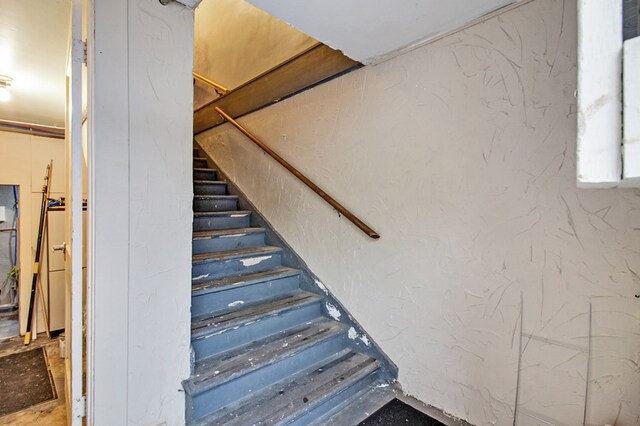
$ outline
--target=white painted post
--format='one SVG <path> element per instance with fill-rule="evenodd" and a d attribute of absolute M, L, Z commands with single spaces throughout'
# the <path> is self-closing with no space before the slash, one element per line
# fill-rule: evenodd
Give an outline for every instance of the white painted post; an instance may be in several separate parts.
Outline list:
<path fill-rule="evenodd" d="M 90 0 L 89 4 L 88 37 L 88 212 L 87 361 L 87 425 L 126 425 L 128 404 L 128 346 L 129 248 L 129 97 L 128 33 L 128 0 Z"/>
<path fill-rule="evenodd" d="M 66 316 L 65 320 L 66 346 L 66 382 L 67 424 L 73 426 L 82 426 L 85 413 L 85 400 L 83 386 L 83 349 L 84 345 L 83 326 L 83 205 L 83 178 L 82 113 L 83 97 L 82 68 L 84 60 L 84 44 L 82 38 L 82 0 L 73 0 L 71 4 L 71 29 L 67 107 L 67 165 L 68 169 L 67 184 L 67 205 L 65 213 L 67 225 L 66 238 L 65 294 Z"/>
<path fill-rule="evenodd" d="M 87 425 L 181 425 L 185 418 L 185 398 L 181 382 L 189 376 L 192 212 L 192 122 L 193 92 L 192 80 L 194 12 L 173 1 L 165 6 L 156 0 L 90 0 L 88 54 L 88 154 L 89 194 L 88 223 L 89 231 L 87 315 L 87 390 L 88 406 Z"/>
<path fill-rule="evenodd" d="M 624 126 L 623 154 L 624 162 L 624 186 L 640 186 L 640 37 L 635 37 L 624 42 L 624 76 L 623 80 L 624 94 L 623 108 Z"/>
<path fill-rule="evenodd" d="M 622 91 L 622 0 L 578 0 L 578 66 L 577 105 L 578 112 L 577 133 L 577 183 L 579 187 L 590 188 L 615 187 L 622 179 L 621 143 L 622 139 L 622 107 L 621 103 Z"/>

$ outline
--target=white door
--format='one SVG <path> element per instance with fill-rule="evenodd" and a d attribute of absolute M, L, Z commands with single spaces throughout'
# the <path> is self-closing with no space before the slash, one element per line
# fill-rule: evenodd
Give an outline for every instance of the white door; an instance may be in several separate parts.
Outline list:
<path fill-rule="evenodd" d="M 66 346 L 66 387 L 67 419 L 69 425 L 82 425 L 82 420 L 85 415 L 85 404 L 83 388 L 83 356 L 84 352 L 83 321 L 83 228 L 82 195 L 83 191 L 82 112 L 83 101 L 82 70 L 84 59 L 84 44 L 82 40 L 82 0 L 72 0 L 71 9 L 71 34 L 67 86 L 67 162 L 68 166 L 65 216 L 67 224 L 65 274 L 65 296 L 66 313 L 65 324 Z"/>

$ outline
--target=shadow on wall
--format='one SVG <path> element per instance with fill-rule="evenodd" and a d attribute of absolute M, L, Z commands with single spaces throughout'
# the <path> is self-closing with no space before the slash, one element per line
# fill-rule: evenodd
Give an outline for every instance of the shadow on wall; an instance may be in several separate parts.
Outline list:
<path fill-rule="evenodd" d="M 195 34 L 194 71 L 231 90 L 314 45 L 317 41 L 280 20 L 242 0 L 216 0 L 201 3 L 195 13 Z M 207 89 L 200 84 L 196 84 L 194 94 L 194 110 L 216 98 L 217 94 L 213 90 Z"/>

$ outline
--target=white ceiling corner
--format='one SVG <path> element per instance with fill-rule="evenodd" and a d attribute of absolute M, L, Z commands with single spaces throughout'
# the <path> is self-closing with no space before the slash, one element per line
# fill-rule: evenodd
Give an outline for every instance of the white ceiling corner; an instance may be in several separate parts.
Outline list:
<path fill-rule="evenodd" d="M 388 58 L 394 52 L 399 52 L 404 48 L 459 28 L 484 15 L 516 1 L 517 0 L 399 0 L 393 1 L 345 0 L 248 0 L 249 2 L 335 49 L 341 50 L 348 56 L 365 64 L 378 62 L 382 58 Z"/>
<path fill-rule="evenodd" d="M 13 79 L 10 91 L 12 98 L 9 102 L 0 102 L 0 119 L 52 126 L 65 127 L 66 59 L 68 42 L 70 11 L 70 0 L 2 0 L 0 7 L 0 75 L 7 75 Z"/>

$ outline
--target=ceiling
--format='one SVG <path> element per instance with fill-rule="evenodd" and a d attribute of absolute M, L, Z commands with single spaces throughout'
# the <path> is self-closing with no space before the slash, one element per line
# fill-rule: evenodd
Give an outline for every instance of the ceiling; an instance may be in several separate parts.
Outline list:
<path fill-rule="evenodd" d="M 65 123 L 66 59 L 68 42 L 70 11 L 70 0 L 3 0 L 0 9 L 0 74 L 13 78 L 9 91 L 12 97 L 9 102 L 0 102 L 0 120 L 16 121 L 41 125 L 63 127 Z"/>
<path fill-rule="evenodd" d="M 408 47 L 460 27 L 481 16 L 517 0 L 400 0 L 389 2 L 362 0 L 309 0 L 302 2 L 298 0 L 248 0 L 254 5 L 332 47 L 341 50 L 351 58 L 367 64 L 374 63 L 400 52 Z M 9 102 L 0 102 L 0 119 L 52 126 L 64 127 L 65 103 L 65 70 L 70 12 L 70 0 L 2 0 L 0 11 L 0 74 L 14 78 L 10 90 L 12 98 Z"/>
<path fill-rule="evenodd" d="M 249 2 L 335 49 L 341 50 L 351 58 L 367 64 L 378 62 L 409 46 L 461 27 L 469 22 L 517 0 L 406 0 L 384 1 L 358 0 L 248 0 Z"/>

